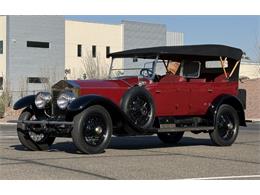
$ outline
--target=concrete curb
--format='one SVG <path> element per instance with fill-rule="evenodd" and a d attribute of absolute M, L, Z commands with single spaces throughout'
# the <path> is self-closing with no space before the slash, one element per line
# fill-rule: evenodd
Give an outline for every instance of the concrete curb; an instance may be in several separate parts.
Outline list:
<path fill-rule="evenodd" d="M 247 120 L 246 118 L 246 122 L 260 122 L 260 118 L 248 118 Z"/>
<path fill-rule="evenodd" d="M 17 123 L 12 123 L 4 122 L 0 122 L 0 125 L 11 126 L 17 125 L 15 124 Z"/>

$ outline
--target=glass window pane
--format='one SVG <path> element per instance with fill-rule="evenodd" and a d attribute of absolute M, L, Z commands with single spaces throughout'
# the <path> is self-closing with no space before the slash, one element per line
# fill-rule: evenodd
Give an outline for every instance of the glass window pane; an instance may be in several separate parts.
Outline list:
<path fill-rule="evenodd" d="M 49 48 L 49 42 L 45 42 L 31 41 L 27 41 L 27 47 L 43 48 Z"/>
<path fill-rule="evenodd" d="M 0 44 L 0 54 L 3 54 L 3 41 L 1 39 Z"/>

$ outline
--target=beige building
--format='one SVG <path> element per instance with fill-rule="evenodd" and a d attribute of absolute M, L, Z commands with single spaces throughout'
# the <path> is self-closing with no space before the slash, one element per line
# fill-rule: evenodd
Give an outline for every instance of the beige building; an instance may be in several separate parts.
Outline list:
<path fill-rule="evenodd" d="M 95 63 L 102 65 L 101 69 L 105 72 L 109 69 L 111 59 L 107 58 L 107 53 L 123 50 L 122 33 L 122 25 L 115 25 L 95 23 L 83 22 L 66 20 L 65 23 L 65 69 L 69 70 L 70 73 L 67 76 L 68 79 L 73 79 L 82 78 L 86 68 L 92 61 Z"/>
<path fill-rule="evenodd" d="M 91 72 L 95 66 L 100 65 L 99 75 L 101 76 L 107 74 L 111 63 L 111 59 L 106 57 L 108 53 L 130 49 L 137 48 L 170 45 L 183 45 L 184 39 L 184 34 L 179 32 L 167 32 L 166 25 L 131 21 L 123 21 L 119 24 L 106 24 L 85 22 L 65 20 L 65 70 L 67 79 L 83 79 L 85 72 Z M 128 60 L 121 60 L 116 59 L 116 65 L 119 69 L 121 65 L 127 68 Z M 86 71 L 89 67 L 91 71 Z"/>
<path fill-rule="evenodd" d="M 240 78 L 246 78 L 253 79 L 260 78 L 260 64 L 255 62 L 250 62 L 252 61 L 243 59 L 241 62 L 240 69 Z"/>

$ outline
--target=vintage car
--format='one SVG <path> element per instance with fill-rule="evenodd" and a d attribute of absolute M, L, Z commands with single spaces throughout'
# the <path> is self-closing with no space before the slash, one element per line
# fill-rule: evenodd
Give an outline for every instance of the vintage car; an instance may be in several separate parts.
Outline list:
<path fill-rule="evenodd" d="M 29 95 L 17 101 L 14 105 L 14 110 L 24 109 L 18 119 L 10 122 L 17 122 L 17 131 L 20 142 L 27 148 L 31 150 L 45 150 L 52 145 L 56 137 L 72 137 L 74 143 L 81 152 L 91 154 L 99 153 L 105 150 L 109 144 L 112 135 L 117 136 L 152 135 L 157 134 L 159 139 L 166 144 L 175 144 L 181 140 L 185 131 L 190 131 L 194 133 L 209 133 L 213 144 L 219 146 L 231 146 L 237 138 L 239 126 L 246 126 L 244 110 L 246 105 L 246 91 L 238 88 L 239 67 L 242 54 L 240 49 L 222 45 L 191 45 L 189 46 L 171 46 L 134 49 L 108 54 L 112 61 L 108 78 L 104 80 L 62 80 L 54 85 L 51 92 L 41 92 L 36 95 Z"/>

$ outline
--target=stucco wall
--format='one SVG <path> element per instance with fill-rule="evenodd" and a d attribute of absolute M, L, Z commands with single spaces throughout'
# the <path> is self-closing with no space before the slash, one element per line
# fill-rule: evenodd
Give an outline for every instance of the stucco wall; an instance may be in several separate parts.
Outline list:
<path fill-rule="evenodd" d="M 241 63 L 240 68 L 240 77 L 247 77 L 251 79 L 253 79 L 260 78 L 260 65 L 258 64 L 253 64 Z"/>
<path fill-rule="evenodd" d="M 122 51 L 122 25 L 111 25 L 107 24 L 93 23 L 74 21 L 66 20 L 65 23 L 65 54 L 66 60 L 65 58 L 66 69 L 70 69 L 71 73 L 67 75 L 69 79 L 73 79 L 82 78 L 84 71 L 84 66 L 82 60 L 87 58 L 88 54 L 92 58 L 91 54 L 92 50 L 92 45 L 96 45 L 96 49 L 97 57 L 100 63 L 104 68 L 108 68 L 110 64 L 111 59 L 106 57 L 106 47 L 109 46 L 110 48 L 110 52 Z M 82 57 L 77 56 L 77 44 L 82 45 Z"/>

